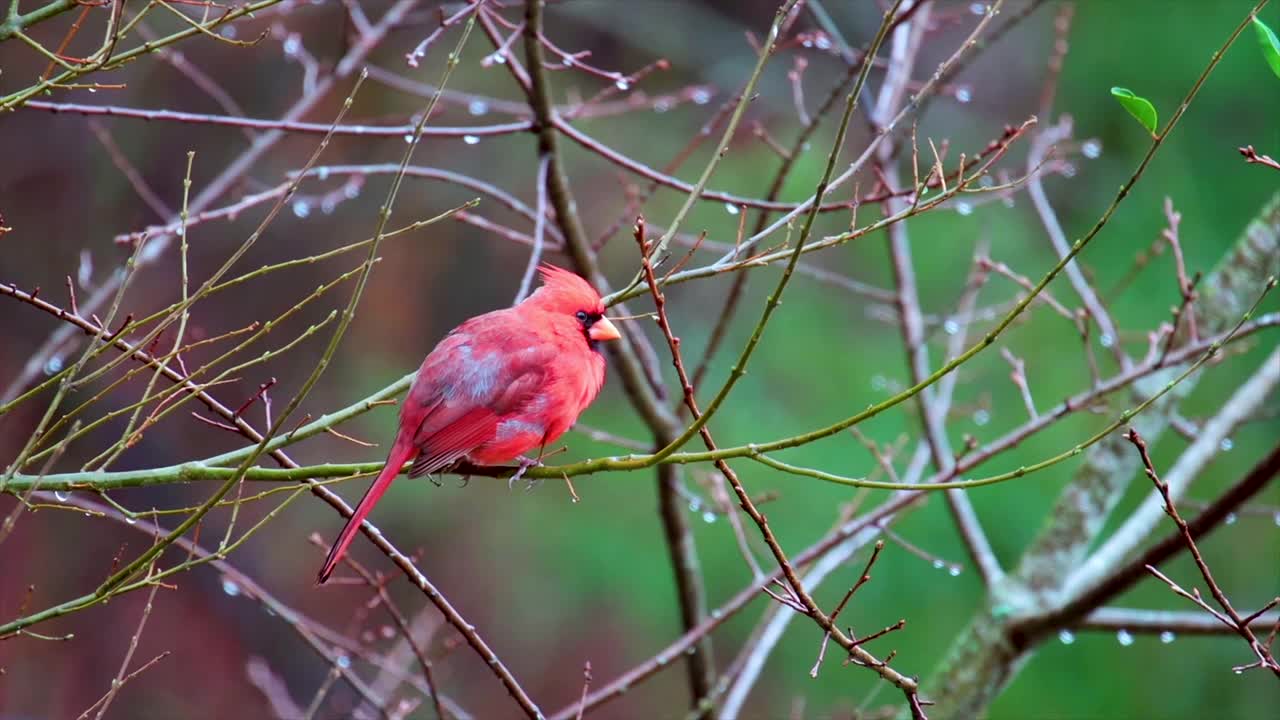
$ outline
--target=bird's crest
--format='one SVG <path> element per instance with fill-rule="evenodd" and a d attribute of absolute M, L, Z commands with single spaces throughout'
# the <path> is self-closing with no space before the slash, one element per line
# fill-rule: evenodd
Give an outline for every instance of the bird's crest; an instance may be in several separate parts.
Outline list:
<path fill-rule="evenodd" d="M 600 294 L 583 278 L 571 271 L 545 263 L 538 266 L 543 285 L 530 296 L 526 302 L 536 303 L 545 307 L 572 312 L 582 309 L 591 312 L 604 312 Z"/>

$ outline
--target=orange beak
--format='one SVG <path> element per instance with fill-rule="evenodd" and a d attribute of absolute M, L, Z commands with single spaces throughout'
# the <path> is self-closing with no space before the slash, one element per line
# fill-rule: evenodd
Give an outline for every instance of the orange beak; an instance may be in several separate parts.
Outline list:
<path fill-rule="evenodd" d="M 620 339 L 621 335 L 617 329 L 607 318 L 602 317 L 594 322 L 588 330 L 588 336 L 595 341 L 608 341 Z"/>

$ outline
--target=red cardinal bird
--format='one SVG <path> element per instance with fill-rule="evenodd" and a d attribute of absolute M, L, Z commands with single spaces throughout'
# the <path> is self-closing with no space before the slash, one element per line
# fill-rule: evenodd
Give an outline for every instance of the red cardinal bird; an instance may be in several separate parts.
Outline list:
<path fill-rule="evenodd" d="M 332 547 L 317 579 L 324 584 L 353 540 L 362 523 L 404 465 L 412 459 L 410 478 L 433 473 L 463 459 L 482 466 L 505 463 L 536 447 L 541 448 L 560 437 L 596 397 L 604 382 L 605 364 L 599 344 L 621 336 L 605 316 L 600 294 L 578 275 L 547 264 L 540 267 L 543 285 L 519 305 L 473 317 L 449 333 L 425 358 L 401 408 L 399 429 L 383 469 L 360 501 Z M 521 469 L 537 462 L 521 458 Z"/>

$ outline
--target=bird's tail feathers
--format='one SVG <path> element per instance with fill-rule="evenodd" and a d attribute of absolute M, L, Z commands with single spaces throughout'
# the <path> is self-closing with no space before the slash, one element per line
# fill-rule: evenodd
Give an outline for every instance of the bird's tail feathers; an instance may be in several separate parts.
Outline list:
<path fill-rule="evenodd" d="M 414 455 L 415 447 L 411 438 L 397 438 L 390 452 L 386 463 L 377 477 L 361 499 L 333 545 L 317 578 L 317 584 L 323 584 L 328 579 L 358 532 L 364 520 L 399 473 L 404 464 Z"/>

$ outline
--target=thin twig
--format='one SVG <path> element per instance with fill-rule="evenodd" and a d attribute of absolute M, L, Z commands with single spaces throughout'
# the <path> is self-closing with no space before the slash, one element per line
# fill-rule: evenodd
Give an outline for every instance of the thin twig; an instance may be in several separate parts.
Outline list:
<path fill-rule="evenodd" d="M 1162 481 L 1154 468 L 1145 442 L 1136 429 L 1130 428 L 1125 438 L 1136 447 L 1148 477 L 1152 481 L 1163 500 L 1165 511 L 1177 527 L 1195 563 L 1214 598 L 1225 614 L 1225 619 L 1200 599 L 1197 591 L 1193 591 L 1194 595 L 1181 590 L 1177 585 L 1163 576 L 1151 566 L 1147 566 L 1148 571 L 1161 578 L 1177 592 L 1189 598 L 1234 628 L 1245 641 L 1264 667 L 1280 679 L 1280 665 L 1271 654 L 1271 648 L 1259 641 L 1246 621 L 1241 617 L 1214 578 L 1212 572 L 1200 553 L 1188 523 L 1182 519 L 1176 508 L 1168 483 Z"/>
<path fill-rule="evenodd" d="M 829 616 L 833 625 L 836 621 L 837 617 L 860 587 L 871 580 L 870 571 L 884 547 L 884 540 L 879 540 L 875 544 L 863 572 L 845 594 Z M 810 671 L 810 677 L 816 679 L 821 665 L 832 633 L 828 630 L 823 636 L 817 659 Z"/>
<path fill-rule="evenodd" d="M 545 155 L 539 160 L 536 178 L 536 189 L 537 201 L 535 209 L 535 225 L 532 249 L 528 263 L 524 271 L 520 287 L 512 305 L 518 305 L 529 294 L 543 250 L 548 207 L 547 196 L 547 176 L 550 163 L 550 157 Z"/>
<path fill-rule="evenodd" d="M 1256 152 L 1252 145 L 1238 148 L 1240 153 L 1245 159 L 1246 163 L 1253 164 L 1259 164 L 1273 169 L 1280 170 L 1280 163 L 1273 159 L 1268 155 L 1261 155 Z"/>

